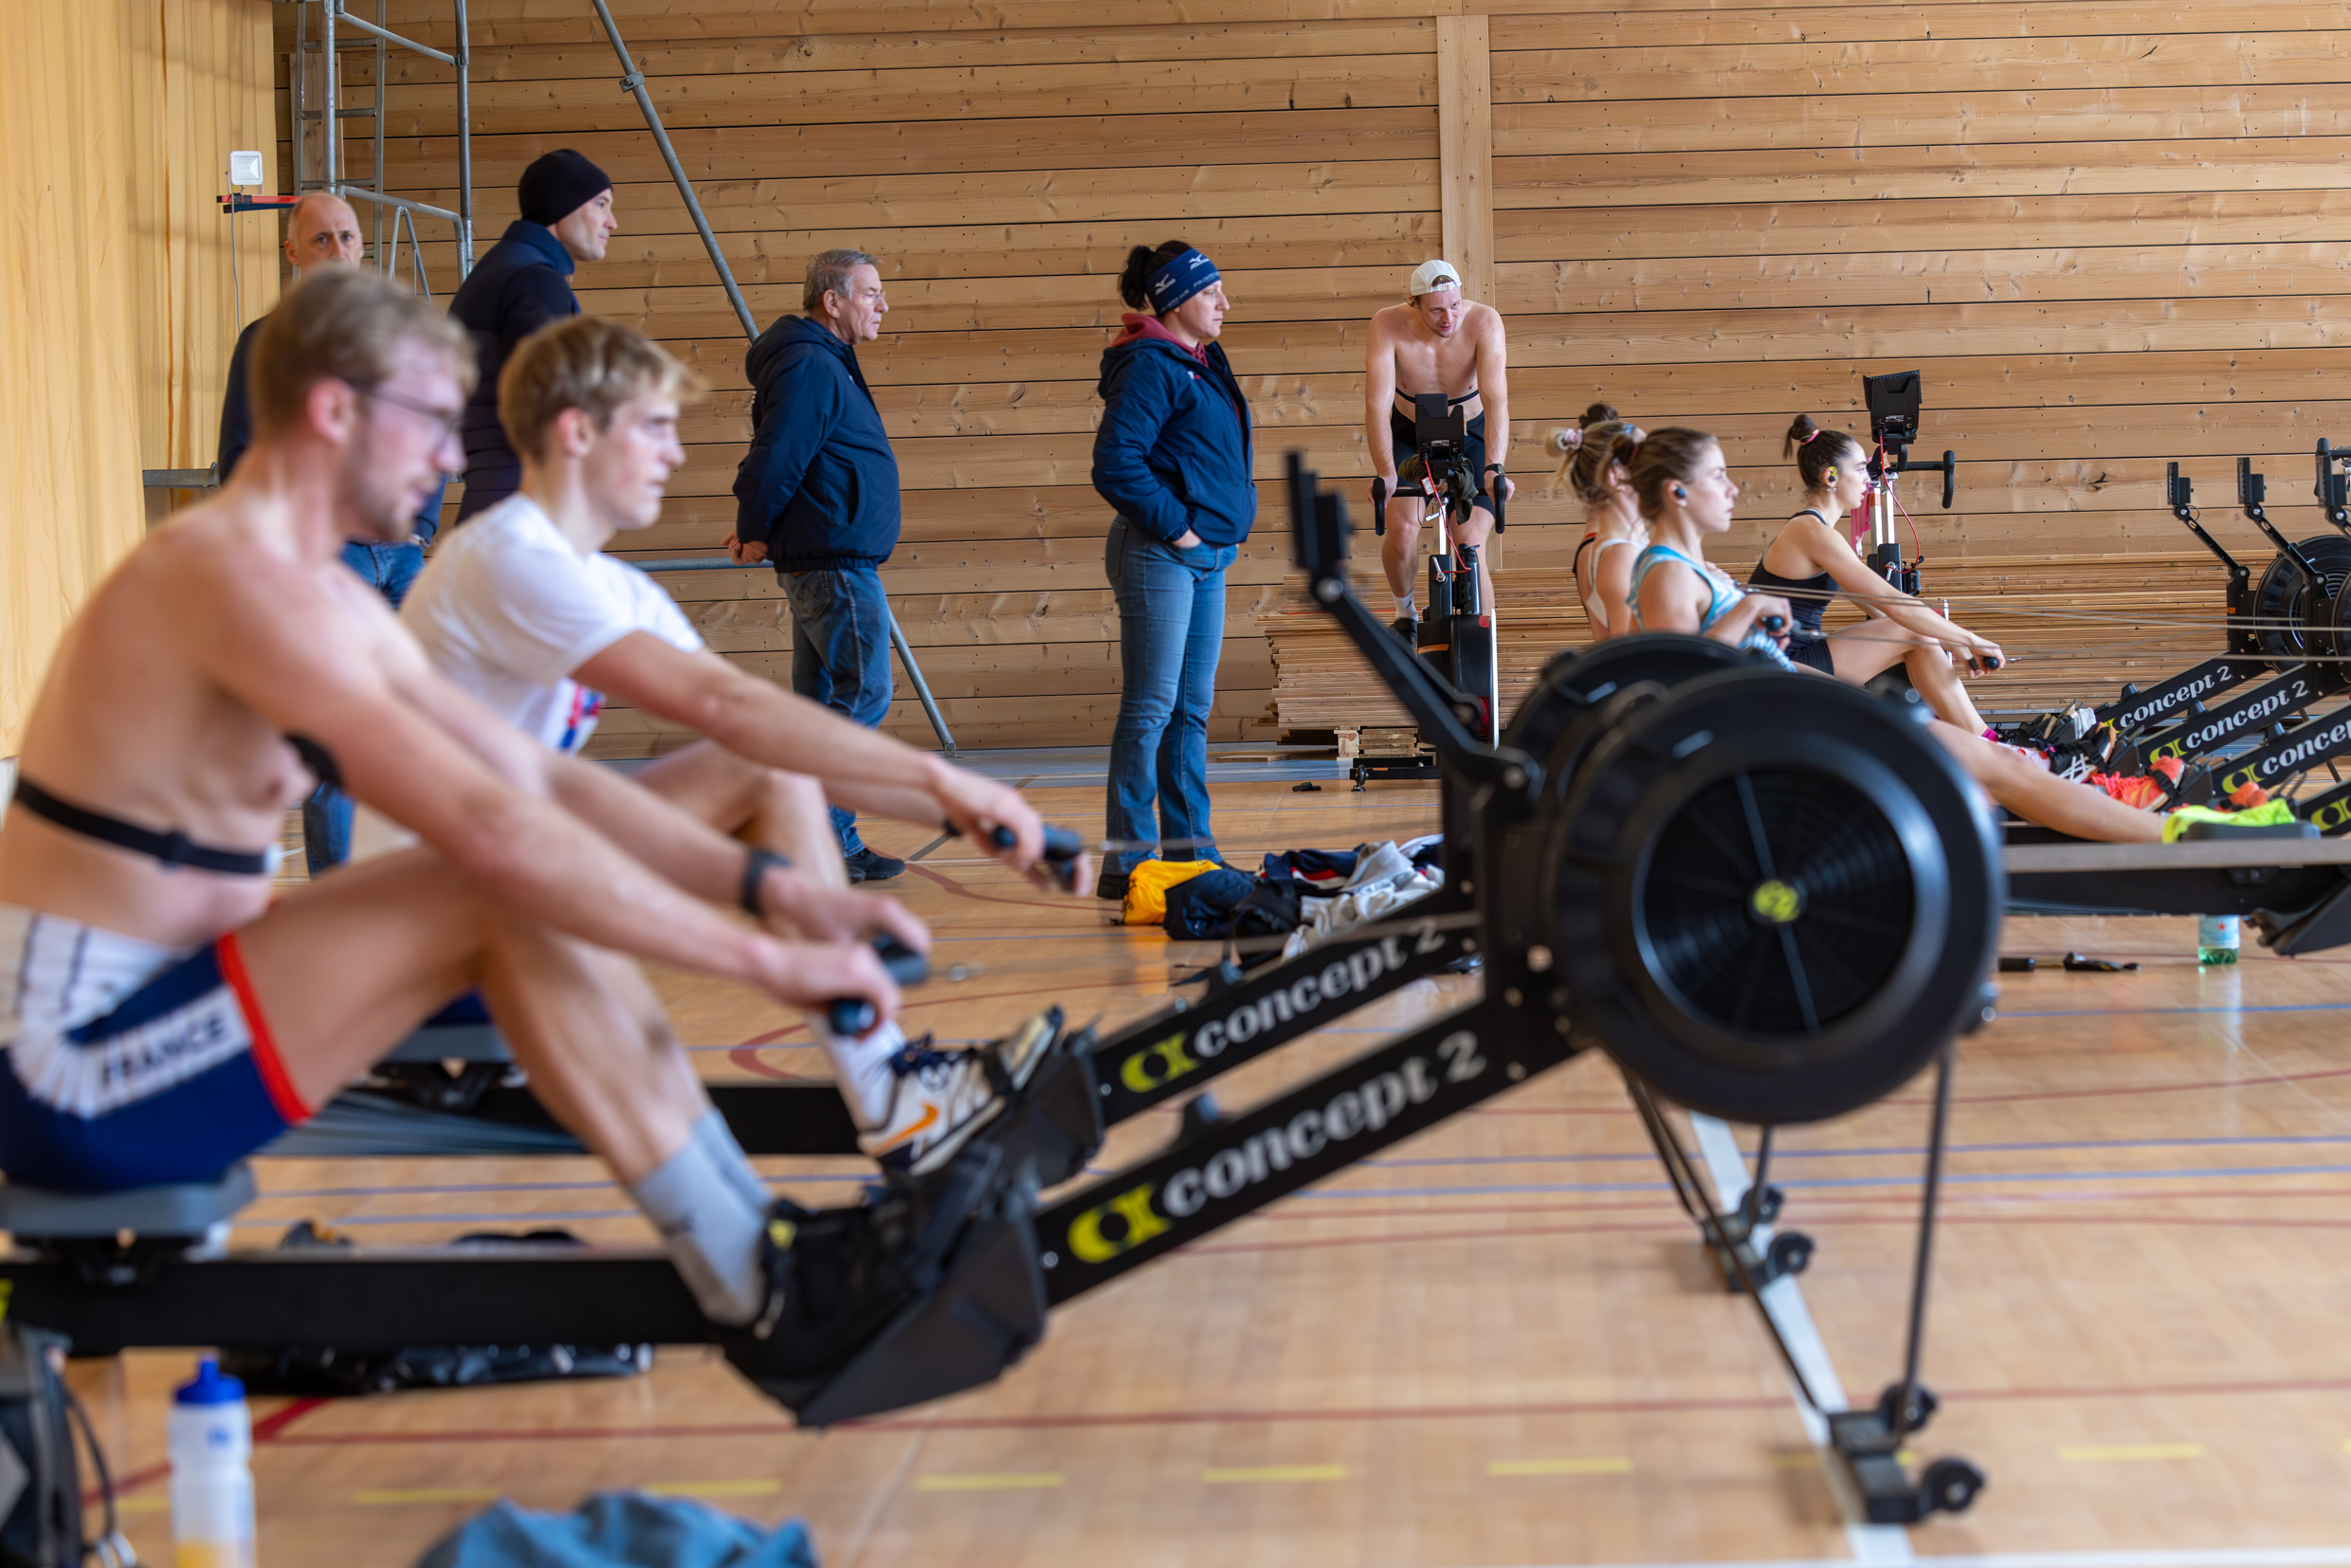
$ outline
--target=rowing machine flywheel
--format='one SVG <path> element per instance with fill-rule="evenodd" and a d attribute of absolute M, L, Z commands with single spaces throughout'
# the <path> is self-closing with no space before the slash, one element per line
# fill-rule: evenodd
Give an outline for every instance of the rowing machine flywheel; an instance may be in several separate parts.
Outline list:
<path fill-rule="evenodd" d="M 2351 540 L 2341 534 L 2312 537 L 2299 541 L 2297 547 L 2319 570 L 2323 582 L 2314 588 L 2297 563 L 2281 551 L 2256 579 L 2254 598 L 2257 635 L 2263 650 L 2273 659 L 2288 660 L 2333 652 L 2334 603 L 2340 598 L 2346 579 L 2351 579 Z"/>
<path fill-rule="evenodd" d="M 1982 1016 L 2005 896 L 1996 830 L 1975 787 L 1910 707 L 1818 678 L 1753 669 L 1710 675 L 1625 708 L 1587 753 L 1553 821 L 1549 904 L 1575 1027 L 1592 1030 L 1613 1059 L 1672 1101 L 1729 1120 L 1765 1123 L 1812 1121 L 1844 1114 L 1884 1097 L 1929 1063 L 1941 1042 Z"/>

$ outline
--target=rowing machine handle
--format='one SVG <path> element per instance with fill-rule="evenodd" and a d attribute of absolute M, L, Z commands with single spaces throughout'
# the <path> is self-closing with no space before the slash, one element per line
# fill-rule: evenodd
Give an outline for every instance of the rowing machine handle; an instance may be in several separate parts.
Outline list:
<path fill-rule="evenodd" d="M 928 977 L 928 957 L 905 946 L 895 938 L 885 934 L 875 938 L 872 946 L 893 980 L 902 987 L 919 983 Z M 835 1038 L 859 1038 L 871 1031 L 878 1021 L 877 1012 L 868 998 L 836 998 L 827 1006 L 827 1025 Z"/>
<path fill-rule="evenodd" d="M 1070 892 L 1074 886 L 1076 863 L 1084 850 L 1084 842 L 1073 830 L 1048 825 L 1044 829 L 1044 863 L 1048 873 L 1063 892 Z M 999 849 L 1012 848 L 1017 836 L 1008 828 L 999 825 L 991 830 L 991 841 Z"/>
<path fill-rule="evenodd" d="M 1499 533 L 1506 530 L 1505 503 L 1504 489 L 1506 475 L 1499 470 L 1492 470 L 1491 477 L 1493 482 L 1489 493 L 1493 515 L 1495 519 L 1495 531 Z"/>
<path fill-rule="evenodd" d="M 1376 475 L 1372 483 L 1376 537 L 1384 537 L 1385 527 L 1385 508 L 1389 499 L 1386 482 Z"/>
<path fill-rule="evenodd" d="M 1946 449 L 1942 456 L 1941 465 L 1943 482 L 1941 501 L 1941 508 L 1947 510 L 1954 506 L 1956 491 L 1956 457 L 1954 451 Z"/>

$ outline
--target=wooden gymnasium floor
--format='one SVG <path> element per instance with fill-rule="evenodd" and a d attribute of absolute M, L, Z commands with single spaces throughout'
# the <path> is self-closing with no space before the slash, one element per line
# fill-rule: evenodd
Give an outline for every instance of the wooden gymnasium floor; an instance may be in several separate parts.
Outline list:
<path fill-rule="evenodd" d="M 1975 1511 L 1913 1532 L 1849 1530 L 1751 1308 L 1714 1284 L 1597 1052 L 1075 1304 L 1000 1385 L 826 1435 L 801 1432 L 705 1352 L 668 1351 L 644 1379 L 256 1406 L 263 1560 L 392 1568 L 496 1496 L 563 1509 L 596 1488 L 645 1486 L 702 1496 L 748 1517 L 808 1519 L 829 1568 L 1314 1564 L 1337 1568 L 1813 1559 L 2123 1552 L 2106 1563 L 2351 1561 L 2351 1068 L 2335 1040 L 2351 994 L 2351 957 L 2278 961 L 2251 948 L 2240 969 L 2199 973 L 2186 921 L 2014 921 L 2005 950 L 2136 958 L 2138 974 L 2006 975 L 2001 1021 L 1963 1045 L 1927 1373 L 1944 1406 L 1922 1450 L 1971 1457 L 1992 1480 Z M 1108 929 L 1102 903 L 1051 902 L 945 845 L 897 887 L 972 977 L 917 993 L 909 1022 L 954 1041 L 989 1037 L 1047 997 L 1121 1022 L 1163 994 L 1173 954 L 1158 933 Z M 1786 1217 L 1821 1244 L 1801 1289 L 1846 1384 L 1865 1398 L 1894 1375 L 1923 1119 L 1923 1083 L 1863 1115 L 1785 1138 Z M 620 1194 L 587 1161 L 265 1161 L 248 1245 L 297 1217 L 321 1217 L 370 1242 L 426 1242 L 480 1227 L 556 1222 L 600 1240 L 644 1239 Z M 1410 834 L 1433 822 L 1432 785 L 1297 794 L 1276 780 L 1218 786 L 1218 818 L 1229 855 Z M 143 1558 L 165 1560 L 163 1403 L 189 1357 L 142 1355 L 76 1368 L 129 1484 L 129 1526 Z M 678 1022 L 714 1080 L 817 1071 L 785 1013 L 727 985 L 662 975 Z M 1464 994 L 1474 979 L 1412 990 L 1217 1086 L 1236 1106 Z M 846 1199 L 861 1175 L 852 1161 L 769 1161 L 779 1187 L 808 1199 Z M 1098 829 L 1101 791 L 1041 779 L 1034 795 L 1049 819 Z M 1172 1130 L 1164 1115 L 1116 1137 L 1106 1158 L 1132 1157 Z M 882 828 L 875 842 L 906 854 L 926 836 Z"/>

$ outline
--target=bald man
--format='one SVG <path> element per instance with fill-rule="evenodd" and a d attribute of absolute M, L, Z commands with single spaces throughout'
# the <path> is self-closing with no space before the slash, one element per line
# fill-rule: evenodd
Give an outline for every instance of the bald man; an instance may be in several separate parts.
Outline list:
<path fill-rule="evenodd" d="M 363 244 L 355 213 L 348 203 L 325 191 L 305 193 L 292 210 L 283 245 L 283 255 L 299 279 L 324 264 L 356 264 L 363 256 Z M 257 319 L 243 330 L 233 349 L 221 420 L 218 447 L 218 479 L 226 483 L 250 442 L 252 426 L 247 373 L 248 354 L 262 321 Z"/>
<path fill-rule="evenodd" d="M 326 191 L 306 192 L 292 210 L 282 252 L 300 281 L 322 267 L 357 264 L 364 257 L 364 245 L 355 212 L 347 202 Z M 414 521 L 412 538 L 393 543 L 345 541 L 340 548 L 343 561 L 397 609 L 422 568 L 424 545 L 437 529 L 442 494 L 436 487 Z M 249 444 L 252 429 L 247 356 L 265 317 L 246 326 L 232 352 L 223 409 L 218 449 L 218 479 L 226 484 Z M 313 876 L 347 860 L 353 815 L 352 801 L 323 782 L 303 806 L 306 860 Z"/>

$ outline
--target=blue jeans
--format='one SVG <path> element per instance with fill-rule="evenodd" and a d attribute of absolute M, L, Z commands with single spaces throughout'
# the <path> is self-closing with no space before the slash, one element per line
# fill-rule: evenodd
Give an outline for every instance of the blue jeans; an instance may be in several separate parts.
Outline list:
<path fill-rule="evenodd" d="M 346 793 L 321 783 L 303 803 L 304 848 L 308 870 L 313 877 L 348 860 L 355 805 Z M 383 595 L 396 610 L 423 567 L 423 548 L 411 542 L 392 545 L 346 542 L 341 550 L 344 563 Z"/>
<path fill-rule="evenodd" d="M 1112 840 L 1160 844 L 1171 860 L 1215 859 L 1206 772 L 1206 735 L 1223 634 L 1226 570 L 1237 556 L 1237 546 L 1204 544 L 1181 550 L 1153 538 L 1122 518 L 1111 524 L 1104 566 L 1120 611 L 1122 690 L 1110 755 L 1106 829 Z M 1107 853 L 1105 870 L 1122 875 L 1150 856 L 1143 848 L 1121 848 Z M 1155 793 L 1158 828 L 1152 827 Z"/>
<path fill-rule="evenodd" d="M 793 614 L 792 686 L 795 693 L 823 704 L 867 727 L 877 727 L 887 712 L 892 695 L 889 612 L 877 567 L 862 564 L 793 573 L 779 570 L 778 578 Z M 845 856 L 863 851 L 852 811 L 835 805 L 829 811 Z"/>

